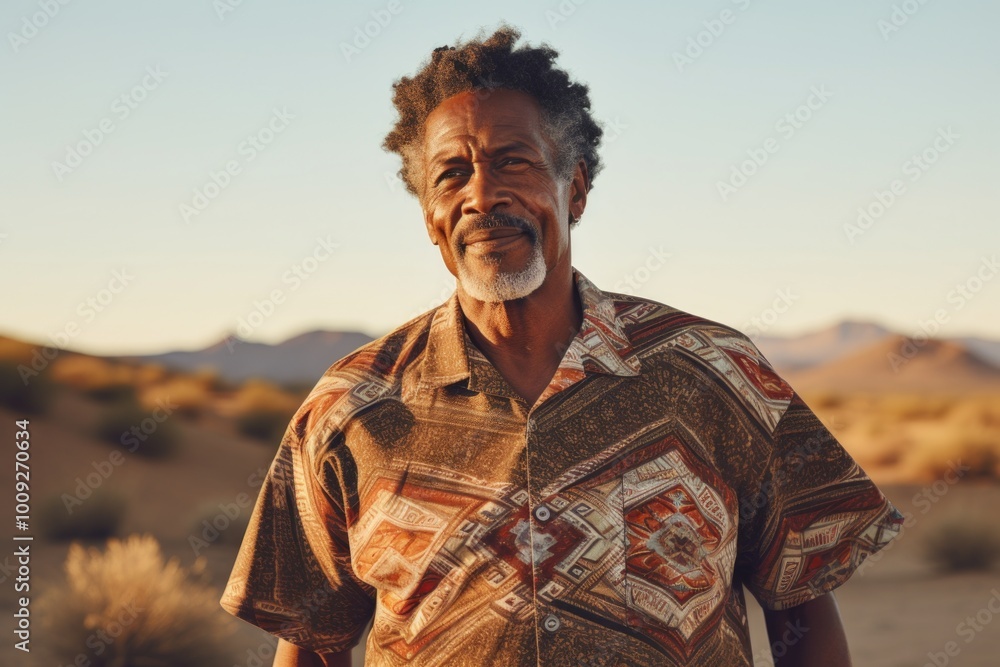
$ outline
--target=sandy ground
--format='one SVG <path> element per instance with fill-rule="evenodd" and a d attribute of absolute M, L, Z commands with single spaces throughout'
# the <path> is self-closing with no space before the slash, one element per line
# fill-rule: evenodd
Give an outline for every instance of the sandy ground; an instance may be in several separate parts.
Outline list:
<path fill-rule="evenodd" d="M 836 593 L 848 633 L 855 666 L 890 667 L 944 665 L 993 667 L 1000 664 L 1000 621 L 987 606 L 995 594 L 994 609 L 1000 608 L 1000 572 L 952 574 L 935 573 L 922 559 L 922 537 L 938 523 L 956 515 L 977 515 L 996 524 L 996 508 L 1000 503 L 1000 485 L 960 481 L 952 485 L 895 485 L 882 487 L 900 510 L 912 516 L 911 524 L 892 546 L 876 557 Z M 151 532 L 159 538 L 167 556 L 177 556 L 182 564 L 190 567 L 195 557 L 188 540 L 200 511 L 207 504 L 231 501 L 239 492 L 256 496 L 257 488 L 247 483 L 248 477 L 269 465 L 274 448 L 237 437 L 226 419 L 207 417 L 195 421 L 177 419 L 183 435 L 181 458 L 163 463 L 129 457 L 104 483 L 132 498 L 125 520 L 124 532 Z M 69 397 L 59 406 L 60 421 L 33 420 L 33 498 L 73 491 L 75 479 L 109 456 L 110 446 L 78 434 L 94 407 Z M 32 556 L 32 597 L 48 589 L 61 590 L 67 543 L 34 542 Z M 27 655 L 12 649 L 11 616 L 16 600 L 9 571 L 0 571 L 0 612 L 5 620 L 0 665 L 63 666 L 35 651 Z M 275 639 L 250 625 L 236 620 L 238 644 L 230 664 L 241 667 L 270 666 Z M 231 569 L 241 528 L 204 550 L 212 583 L 220 592 Z M 755 652 L 766 652 L 767 642 L 759 609 L 751 608 Z M 33 647 L 46 645 L 45 630 L 35 617 Z M 0 521 L 12 526 L 12 502 L 0 505 Z M 0 550 L 0 568 L 9 565 L 13 546 Z M 0 410 L 0 424 L 12 425 L 14 415 Z M 769 666 L 770 660 L 762 658 L 756 664 Z M 919 493 L 926 500 L 914 502 Z M 971 616 L 977 630 L 966 619 Z"/>

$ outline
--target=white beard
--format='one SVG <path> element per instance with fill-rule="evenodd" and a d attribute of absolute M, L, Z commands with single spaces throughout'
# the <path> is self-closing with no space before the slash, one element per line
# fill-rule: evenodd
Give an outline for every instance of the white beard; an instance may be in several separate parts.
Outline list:
<path fill-rule="evenodd" d="M 500 302 L 522 298 L 527 296 L 539 288 L 544 282 L 547 272 L 540 244 L 535 242 L 528 264 L 523 270 L 516 272 L 498 272 L 491 278 L 485 278 L 468 268 L 465 256 L 457 260 L 458 280 L 466 293 L 478 300 L 485 302 Z"/>

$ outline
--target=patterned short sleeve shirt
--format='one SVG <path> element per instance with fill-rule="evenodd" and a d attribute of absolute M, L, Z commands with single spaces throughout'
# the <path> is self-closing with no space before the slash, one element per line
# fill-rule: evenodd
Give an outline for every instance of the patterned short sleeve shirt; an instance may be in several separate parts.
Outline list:
<path fill-rule="evenodd" d="M 833 589 L 899 532 L 903 518 L 744 333 L 645 298 L 601 291 L 574 268 L 574 282 L 583 306 L 583 320 L 549 385 L 533 406 L 520 397 L 474 344 L 465 329 L 456 292 L 448 301 L 332 364 L 293 417 L 269 469 L 222 600 L 225 610 L 299 646 L 322 654 L 356 646 L 369 620 L 374 622 L 365 647 L 368 665 L 707 666 L 752 665 L 744 588 L 769 610 L 798 605 Z"/>

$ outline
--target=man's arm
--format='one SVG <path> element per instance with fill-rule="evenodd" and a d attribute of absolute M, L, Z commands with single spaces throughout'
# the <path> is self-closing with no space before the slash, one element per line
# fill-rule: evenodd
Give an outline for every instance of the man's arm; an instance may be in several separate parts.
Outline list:
<path fill-rule="evenodd" d="M 764 615 L 775 667 L 852 667 L 846 637 L 834 596 L 831 592 L 800 605 L 779 611 L 764 609 Z"/>
<path fill-rule="evenodd" d="M 272 667 L 351 667 L 351 650 L 324 656 L 301 648 L 280 638 L 279 638 Z"/>

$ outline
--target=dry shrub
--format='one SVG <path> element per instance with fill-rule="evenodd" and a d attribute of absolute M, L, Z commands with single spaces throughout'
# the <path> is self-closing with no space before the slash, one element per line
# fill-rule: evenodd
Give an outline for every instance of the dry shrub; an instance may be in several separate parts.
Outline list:
<path fill-rule="evenodd" d="M 212 394 L 198 378 L 187 376 L 175 376 L 148 388 L 142 393 L 142 403 L 148 407 L 154 407 L 158 402 L 169 403 L 174 411 L 181 416 L 194 419 L 206 413 L 211 404 Z"/>
<path fill-rule="evenodd" d="M 29 364 L 37 349 L 40 350 L 42 346 L 11 338 L 0 336 L 0 360 Z"/>
<path fill-rule="evenodd" d="M 175 424 L 170 421 L 172 417 L 160 411 L 148 411 L 133 399 L 119 401 L 104 411 L 94 431 L 95 436 L 109 443 L 125 447 L 131 453 L 154 459 L 164 459 L 174 456 L 178 451 L 179 435 Z"/>
<path fill-rule="evenodd" d="M 882 437 L 890 433 L 894 433 L 895 429 L 889 429 L 889 420 L 881 416 L 873 415 L 868 417 L 864 420 L 859 422 L 859 425 L 866 436 L 873 437 Z"/>
<path fill-rule="evenodd" d="M 111 402 L 134 394 L 135 368 L 127 365 L 114 363 L 101 358 L 82 355 L 59 356 L 53 363 L 51 370 L 53 380 L 57 382 L 77 389 L 94 399 Z"/>
<path fill-rule="evenodd" d="M 105 385 L 97 386 L 84 390 L 85 395 L 91 398 L 104 403 L 116 403 L 128 400 L 136 400 L 136 390 L 133 385 L 126 383 L 112 383 Z"/>
<path fill-rule="evenodd" d="M 230 382 L 221 377 L 217 369 L 210 367 L 202 367 L 195 371 L 192 377 L 208 392 L 216 393 L 231 390 L 233 387 Z"/>
<path fill-rule="evenodd" d="M 945 418 L 956 403 L 958 399 L 948 396 L 911 394 L 888 394 L 878 399 L 876 410 L 889 420 L 896 421 L 925 420 L 935 420 Z"/>
<path fill-rule="evenodd" d="M 925 556 L 933 565 L 942 570 L 949 571 L 978 570 L 989 569 L 1000 557 L 1000 535 L 994 525 L 987 521 L 966 516 L 956 516 L 943 521 L 933 527 L 924 539 Z"/>
<path fill-rule="evenodd" d="M 971 397 L 960 401 L 956 404 L 949 417 L 953 422 L 984 427 L 1000 432 L 1000 395 L 984 395 Z"/>
<path fill-rule="evenodd" d="M 293 413 L 259 411 L 261 412 L 251 412 L 237 416 L 236 421 L 236 426 L 239 433 L 246 436 L 268 443 L 276 444 L 282 437 L 291 418 Z"/>
<path fill-rule="evenodd" d="M 816 410 L 831 410 L 844 407 L 846 403 L 846 398 L 843 393 L 835 391 L 818 391 L 803 397 L 807 404 L 812 408 Z"/>
<path fill-rule="evenodd" d="M 951 431 L 937 437 L 928 437 L 921 443 L 921 447 L 915 454 L 917 461 L 917 468 L 932 479 L 937 479 L 959 462 L 970 469 L 963 474 L 965 479 L 1000 480 L 1000 431 L 985 428 L 970 424 L 955 424 Z"/>
<path fill-rule="evenodd" d="M 189 571 L 181 567 L 175 557 L 165 563 L 157 541 L 150 535 L 132 535 L 125 540 L 109 539 L 105 552 L 72 544 L 65 565 L 66 585 L 50 588 L 39 602 L 39 612 L 49 631 L 47 644 L 52 655 L 61 664 L 88 664 L 94 667 L 156 666 L 215 667 L 232 664 L 238 651 L 230 641 L 235 629 L 234 619 L 219 606 L 220 593 L 205 583 L 205 559 L 198 559 Z"/>
<path fill-rule="evenodd" d="M 51 540 L 88 539 L 106 539 L 117 534 L 127 509 L 127 501 L 123 495 L 100 488 L 92 491 L 85 487 L 79 490 L 74 489 L 73 494 L 63 494 L 50 496 L 41 501 L 37 510 L 37 523 L 42 535 Z"/>
<path fill-rule="evenodd" d="M 254 379 L 247 381 L 239 391 L 236 401 L 237 408 L 236 425 L 239 432 L 244 435 L 267 442 L 275 442 L 281 438 L 289 422 L 300 404 L 295 395 L 271 383 L 261 380 Z"/>
<path fill-rule="evenodd" d="M 170 377 L 170 373 L 163 364 L 153 363 L 139 365 L 135 370 L 134 375 L 135 384 L 139 387 L 148 387 L 162 382 L 166 380 Z"/>
<path fill-rule="evenodd" d="M 251 411 L 266 411 L 294 413 L 300 403 L 292 393 L 268 381 L 254 378 L 246 381 L 239 389 L 236 398 L 237 412 L 244 413 Z"/>
<path fill-rule="evenodd" d="M 54 387 L 45 373 L 34 376 L 28 376 L 26 385 L 16 362 L 0 362 L 0 405 L 9 409 L 20 415 L 42 414 L 46 412 L 50 406 L 54 393 Z"/>

